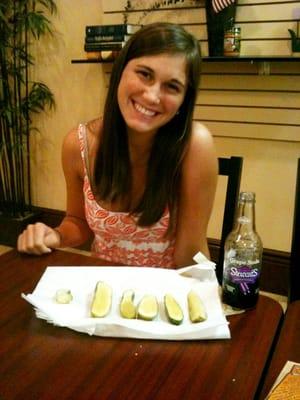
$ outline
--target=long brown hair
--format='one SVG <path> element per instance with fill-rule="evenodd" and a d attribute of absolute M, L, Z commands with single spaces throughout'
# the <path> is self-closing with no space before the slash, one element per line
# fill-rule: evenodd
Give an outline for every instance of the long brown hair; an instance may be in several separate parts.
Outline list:
<path fill-rule="evenodd" d="M 188 85 L 184 100 L 179 112 L 165 125 L 160 128 L 155 136 L 148 164 L 145 190 L 139 204 L 129 212 L 138 215 L 138 225 L 143 226 L 150 226 L 159 220 L 168 206 L 171 215 L 169 231 L 173 228 L 176 217 L 182 162 L 190 137 L 193 112 L 200 76 L 200 49 L 198 41 L 181 26 L 170 23 L 154 23 L 145 26 L 138 30 L 129 40 L 114 63 L 104 110 L 103 123 L 103 132 L 96 156 L 93 180 L 94 187 L 100 199 L 108 201 L 127 198 L 131 189 L 131 172 L 126 125 L 119 108 L 117 96 L 118 87 L 123 70 L 129 61 L 138 57 L 154 55 L 165 53 L 172 54 L 183 54 L 187 62 L 187 75 Z"/>

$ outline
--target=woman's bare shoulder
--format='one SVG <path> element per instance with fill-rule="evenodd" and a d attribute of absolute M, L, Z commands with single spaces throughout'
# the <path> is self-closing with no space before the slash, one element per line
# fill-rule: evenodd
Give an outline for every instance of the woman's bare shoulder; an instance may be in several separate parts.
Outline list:
<path fill-rule="evenodd" d="M 212 171 L 210 172 L 216 175 L 217 171 L 217 156 L 214 141 L 212 135 L 205 125 L 198 122 L 194 122 L 193 124 L 191 137 L 190 144 L 187 151 L 183 166 L 183 171 L 189 175 L 191 170 L 196 170 L 204 172 Z"/>
<path fill-rule="evenodd" d="M 187 157 L 193 159 L 198 163 L 201 159 L 206 160 L 210 158 L 214 159 L 216 156 L 216 152 L 215 147 L 214 140 L 212 135 L 206 126 L 198 122 L 193 122 L 192 131 L 190 142 L 187 153 Z"/>
<path fill-rule="evenodd" d="M 87 139 L 87 145 L 90 162 L 91 168 L 93 165 L 95 156 L 97 151 L 99 147 L 99 142 L 102 132 L 102 118 L 98 118 L 88 122 L 86 125 Z"/>
<path fill-rule="evenodd" d="M 102 120 L 103 119 L 99 118 L 90 121 L 85 124 L 86 128 L 86 132 L 87 138 L 89 145 L 92 145 L 99 140 L 99 134 L 101 133 L 102 127 Z M 81 127 L 77 126 L 71 129 L 65 136 L 63 144 L 63 148 L 71 152 L 75 151 L 76 153 L 80 148 L 80 144 L 78 136 L 78 130 Z"/>
<path fill-rule="evenodd" d="M 197 121 L 194 121 L 192 127 L 191 144 L 194 145 L 198 145 L 206 147 L 207 146 L 213 146 L 213 137 L 211 133 L 205 125 Z"/>
<path fill-rule="evenodd" d="M 102 129 L 103 121 L 101 117 L 89 121 L 86 125 L 87 131 L 89 136 L 90 136 L 93 138 L 99 138 L 99 134 L 101 133 Z"/>
<path fill-rule="evenodd" d="M 73 127 L 72 129 L 68 131 L 64 138 L 63 143 L 63 150 L 70 151 L 77 151 L 75 150 L 79 149 L 78 130 L 80 128 L 76 127 Z"/>

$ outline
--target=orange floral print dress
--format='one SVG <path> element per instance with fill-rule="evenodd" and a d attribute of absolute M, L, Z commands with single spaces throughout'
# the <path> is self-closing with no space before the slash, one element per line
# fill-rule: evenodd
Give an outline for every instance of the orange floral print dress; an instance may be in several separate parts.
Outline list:
<path fill-rule="evenodd" d="M 92 255 L 109 261 L 131 266 L 145 266 L 171 268 L 174 266 L 173 258 L 175 237 L 169 238 L 164 237 L 168 227 L 169 219 L 169 211 L 165 212 L 161 219 L 150 227 L 141 227 L 137 225 L 137 218 L 126 212 L 113 212 L 105 209 L 100 206 L 95 199 L 90 184 L 88 162 L 86 158 L 87 151 L 86 134 L 86 125 L 80 124 L 78 130 L 80 145 L 81 156 L 83 161 L 84 171 L 84 181 L 83 188 L 85 203 L 85 215 L 90 228 L 94 234 L 94 238 L 91 249 Z"/>

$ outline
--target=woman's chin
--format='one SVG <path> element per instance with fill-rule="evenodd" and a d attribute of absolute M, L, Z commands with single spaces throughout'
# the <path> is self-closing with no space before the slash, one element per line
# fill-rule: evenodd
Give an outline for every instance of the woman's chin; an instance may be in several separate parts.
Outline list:
<path fill-rule="evenodd" d="M 128 127 L 130 131 L 136 132 L 139 133 L 143 133 L 147 134 L 156 133 L 159 128 L 160 127 L 156 125 L 158 124 L 152 124 L 148 122 L 136 121 L 126 121 Z"/>

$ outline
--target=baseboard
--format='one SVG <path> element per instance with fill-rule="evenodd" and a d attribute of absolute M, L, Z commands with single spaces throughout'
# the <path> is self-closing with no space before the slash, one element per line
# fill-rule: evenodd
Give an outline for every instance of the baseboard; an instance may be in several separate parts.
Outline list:
<path fill-rule="evenodd" d="M 290 253 L 271 249 L 267 249 L 265 248 L 263 252 L 263 265 L 260 286 L 263 291 L 265 291 L 287 296 L 288 290 L 289 267 L 290 263 Z M 42 214 L 41 220 L 48 225 L 53 227 L 58 225 L 64 216 L 64 212 L 57 210 L 42 208 L 37 208 Z M 217 261 L 220 247 L 220 241 L 217 239 L 208 239 L 209 246 L 212 260 Z M 89 250 L 89 243 L 79 247 L 80 249 Z"/>
<path fill-rule="evenodd" d="M 39 212 L 33 211 L 28 211 L 21 217 L 14 217 L 6 215 L 0 214 L 0 243 L 7 246 L 14 247 L 16 246 L 17 238 L 26 227 L 28 224 L 32 224 L 38 221 L 41 216 Z"/>

